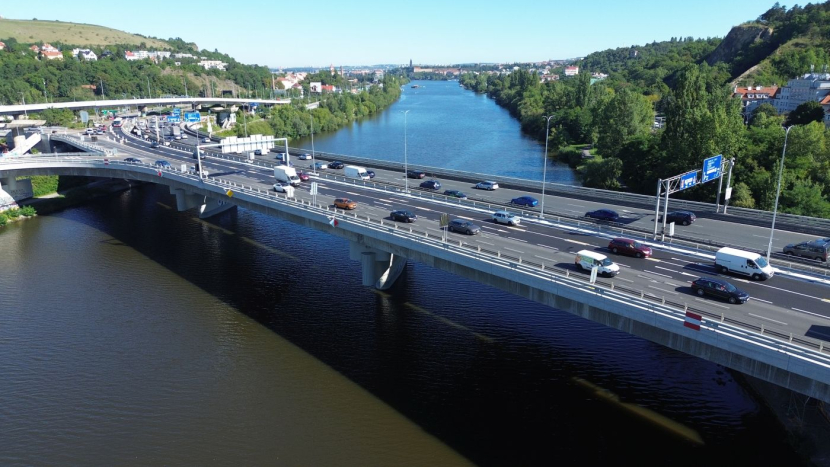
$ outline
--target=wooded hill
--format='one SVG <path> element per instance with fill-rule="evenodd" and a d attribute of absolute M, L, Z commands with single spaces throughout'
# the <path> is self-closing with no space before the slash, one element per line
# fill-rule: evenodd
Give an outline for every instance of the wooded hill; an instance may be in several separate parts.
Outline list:
<path fill-rule="evenodd" d="M 787 116 L 779 116 L 771 105 L 762 105 L 745 123 L 739 98 L 733 97 L 733 84 L 785 84 L 791 78 L 809 72 L 812 64 L 819 72 L 826 60 L 830 26 L 830 1 L 788 9 L 776 4 L 758 18 L 738 26 L 723 39 L 672 38 L 666 41 L 592 53 L 575 64 L 580 65 L 579 76 L 541 83 L 537 74 L 521 70 L 507 75 L 466 73 L 460 81 L 469 88 L 489 94 L 521 121 L 523 130 L 545 140 L 546 116 L 551 116 L 549 140 L 560 158 L 579 168 L 586 186 L 654 194 L 657 181 L 701 167 L 703 159 L 717 154 L 736 159 L 732 205 L 772 210 L 785 134 L 784 125 L 798 125 L 790 130 L 779 210 L 799 214 L 830 218 L 830 136 L 823 123 L 824 112 L 818 103 L 810 103 Z M 678 193 L 680 197 L 714 201 L 716 184 L 711 183 Z M 591 145 L 595 157 L 583 161 L 578 145 Z M 665 125 L 658 129 L 653 126 L 656 113 L 665 116 Z M 609 75 L 605 80 L 592 80 L 592 71 Z"/>

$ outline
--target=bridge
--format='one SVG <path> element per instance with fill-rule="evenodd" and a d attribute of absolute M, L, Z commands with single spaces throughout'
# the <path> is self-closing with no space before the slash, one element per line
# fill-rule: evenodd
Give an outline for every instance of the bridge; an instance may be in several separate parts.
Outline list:
<path fill-rule="evenodd" d="M 164 148 L 152 151 L 144 141 L 128 141 L 124 143 L 99 142 L 101 152 L 94 154 L 24 156 L 0 159 L 0 186 L 13 185 L 19 175 L 72 175 L 132 179 L 169 186 L 180 210 L 198 207 L 203 218 L 233 205 L 276 217 L 346 239 L 351 257 L 362 266 L 364 285 L 387 289 L 397 278 L 407 261 L 415 261 L 471 279 L 722 365 L 830 403 L 830 326 L 825 284 L 779 265 L 776 277 L 766 283 L 747 282 L 744 286 L 753 297 L 746 305 L 732 306 L 694 297 L 688 286 L 689 276 L 718 275 L 711 266 L 711 252 L 687 251 L 668 244 L 653 244 L 657 250 L 652 260 L 621 260 L 624 272 L 614 278 L 594 281 L 573 266 L 573 249 L 603 249 L 609 236 L 619 235 L 592 224 L 575 224 L 562 217 L 541 218 L 531 212 L 516 210 L 524 216 L 521 228 L 509 228 L 482 222 L 483 234 L 471 237 L 443 231 L 434 220 L 439 212 L 480 221 L 498 205 L 463 202 L 417 191 L 407 193 L 391 179 L 374 181 L 350 180 L 334 174 L 312 176 L 321 188 L 316 195 L 300 188 L 291 197 L 272 191 L 273 165 L 252 164 L 241 157 L 209 155 L 205 163 L 212 175 L 203 179 L 186 170 L 194 162 L 189 151 Z M 402 205 L 419 212 L 418 222 L 403 225 L 388 218 L 389 209 Z M 330 199 L 344 194 L 358 201 L 359 209 L 344 212 L 330 205 Z M 173 160 L 173 169 L 157 168 L 151 163 L 158 159 Z M 127 156 L 142 158 L 141 163 L 123 161 Z M 75 137 L 59 135 L 65 145 Z"/>
<path fill-rule="evenodd" d="M 234 97 L 236 98 L 217 97 L 211 98 L 187 96 L 160 98 L 116 99 L 89 101 L 42 103 L 0 106 L 0 115 L 22 115 L 28 112 L 37 112 L 49 109 L 62 109 L 79 110 L 93 108 L 115 108 L 127 106 L 145 107 L 154 106 L 170 106 L 184 104 L 190 104 L 194 106 L 205 104 L 247 104 L 252 103 L 264 105 L 281 105 L 291 103 L 290 99 L 263 99 Z"/>

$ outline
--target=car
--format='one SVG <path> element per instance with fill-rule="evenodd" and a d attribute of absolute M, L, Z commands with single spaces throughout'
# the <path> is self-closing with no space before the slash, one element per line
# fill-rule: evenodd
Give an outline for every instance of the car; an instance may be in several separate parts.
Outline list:
<path fill-rule="evenodd" d="M 160 168 L 172 168 L 172 166 L 168 161 L 164 160 L 156 160 L 154 164 L 156 166 Z"/>
<path fill-rule="evenodd" d="M 690 211 L 675 211 L 667 213 L 666 218 L 666 223 L 670 223 L 672 222 L 686 226 L 691 224 L 697 219 L 694 213 Z"/>
<path fill-rule="evenodd" d="M 467 199 L 467 196 L 462 192 L 458 190 L 445 190 L 443 194 L 446 196 L 451 197 L 462 199 Z"/>
<path fill-rule="evenodd" d="M 499 223 L 506 224 L 511 226 L 515 226 L 520 224 L 521 218 L 516 216 L 508 211 L 500 210 L 492 213 L 492 218 L 495 223 Z"/>
<path fill-rule="evenodd" d="M 358 203 L 348 198 L 336 198 L 334 201 L 334 207 L 338 208 L 350 210 L 356 209 Z"/>
<path fill-rule="evenodd" d="M 390 213 L 390 218 L 395 221 L 400 221 L 409 223 L 413 222 L 418 218 L 415 214 L 409 211 L 403 210 L 395 210 Z"/>
<path fill-rule="evenodd" d="M 743 291 L 726 281 L 717 278 L 701 277 L 691 282 L 692 289 L 698 296 L 710 295 L 724 299 L 733 304 L 740 304 L 744 303 L 750 298 L 749 294 Z"/>
<path fill-rule="evenodd" d="M 328 168 L 331 169 L 342 169 L 346 166 L 343 162 L 339 161 L 333 161 L 328 164 Z"/>
<path fill-rule="evenodd" d="M 420 184 L 421 188 L 437 190 L 440 189 L 441 185 L 439 181 L 435 180 L 427 180 Z"/>
<path fill-rule="evenodd" d="M 650 246 L 645 245 L 638 241 L 626 238 L 619 237 L 617 238 L 613 238 L 609 243 L 608 248 L 612 253 L 633 256 L 637 258 L 646 258 L 651 256 L 653 252 Z"/>
<path fill-rule="evenodd" d="M 307 181 L 310 179 L 309 175 L 305 172 L 301 170 L 297 172 L 297 176 L 299 177 L 301 181 Z"/>
<path fill-rule="evenodd" d="M 151 148 L 158 148 L 160 145 L 158 141 L 153 141 L 151 144 Z"/>
<path fill-rule="evenodd" d="M 275 191 L 283 193 L 287 193 L 287 188 L 291 186 L 289 182 L 276 181 L 278 182 L 274 183 L 273 187 Z"/>
<path fill-rule="evenodd" d="M 180 140 L 182 139 L 181 136 L 182 135 L 175 135 L 174 139 L 176 140 Z"/>
<path fill-rule="evenodd" d="M 425 178 L 426 174 L 425 172 L 418 170 L 408 170 L 407 173 L 407 177 L 409 178 L 413 178 L 420 179 Z"/>
<path fill-rule="evenodd" d="M 511 204 L 522 206 L 535 207 L 538 205 L 538 200 L 532 197 L 528 196 L 523 196 L 511 199 Z"/>
<path fill-rule="evenodd" d="M 125 162 L 132 163 L 140 163 L 142 162 L 140 159 L 132 157 L 128 157 L 124 159 Z"/>
<path fill-rule="evenodd" d="M 789 255 L 802 257 L 816 260 L 817 261 L 827 261 L 828 253 L 828 244 L 824 242 L 814 241 L 810 241 L 808 242 L 802 242 L 795 244 L 788 244 L 783 249 L 783 253 Z"/>
<path fill-rule="evenodd" d="M 164 146 L 170 146 L 170 141 L 168 140 L 164 140 L 163 143 Z"/>
<path fill-rule="evenodd" d="M 600 210 L 591 211 L 586 213 L 585 217 L 591 218 L 603 221 L 617 221 L 620 217 L 617 212 L 609 209 L 598 209 Z"/>
<path fill-rule="evenodd" d="M 373 170 L 367 169 L 366 168 L 366 173 L 368 174 L 370 179 L 374 178 L 376 174 Z"/>
<path fill-rule="evenodd" d="M 186 139 L 188 138 L 187 134 L 182 133 L 180 136 L 181 136 L 181 139 Z"/>
<path fill-rule="evenodd" d="M 461 219 L 454 219 L 448 223 L 448 231 L 464 233 L 468 235 L 474 235 L 478 234 L 482 231 L 479 226 L 469 221 Z"/>
<path fill-rule="evenodd" d="M 304 153 L 299 155 L 296 157 L 300 160 L 312 160 L 312 155 L 307 153 Z M 278 158 L 280 157 L 278 154 Z"/>
<path fill-rule="evenodd" d="M 326 164 L 322 162 L 316 162 L 308 167 L 317 170 L 324 170 L 328 168 L 327 164 Z"/>
<path fill-rule="evenodd" d="M 202 140 L 203 143 L 210 143 L 213 141 L 208 137 L 204 137 Z"/>
<path fill-rule="evenodd" d="M 255 149 L 254 151 L 254 155 L 261 156 L 262 154 L 262 150 L 260 149 Z"/>
<path fill-rule="evenodd" d="M 193 174 L 197 174 L 199 173 L 199 169 L 197 165 L 193 165 L 189 167 L 189 172 Z M 205 178 L 209 176 L 209 174 L 208 170 L 203 167 L 202 168 L 202 174 Z"/>
<path fill-rule="evenodd" d="M 494 181 L 481 181 L 483 182 L 478 182 L 475 186 L 476 189 L 480 189 L 492 191 L 498 189 L 499 187 L 498 183 Z"/>

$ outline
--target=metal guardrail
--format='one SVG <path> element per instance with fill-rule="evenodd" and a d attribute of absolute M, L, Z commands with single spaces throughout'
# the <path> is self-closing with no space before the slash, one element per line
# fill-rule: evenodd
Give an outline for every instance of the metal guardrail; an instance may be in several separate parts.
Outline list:
<path fill-rule="evenodd" d="M 772 344 L 783 351 L 801 354 L 805 351 L 816 352 L 812 357 L 830 365 L 830 348 L 824 341 L 796 335 L 773 326 L 758 325 L 713 312 L 693 307 L 644 290 L 638 290 L 608 281 L 598 280 L 590 285 L 588 274 L 572 274 L 570 270 L 557 267 L 535 257 L 531 259 L 518 256 L 513 252 L 488 249 L 459 240 L 451 240 L 409 224 L 402 226 L 396 222 L 359 214 L 355 211 L 347 212 L 328 205 L 314 204 L 310 201 L 294 198 L 269 190 L 221 178 L 201 178 L 196 175 L 173 168 L 160 168 L 149 164 L 100 159 L 100 155 L 89 155 L 80 161 L 95 168 L 117 168 L 144 169 L 149 173 L 162 172 L 196 185 L 217 187 L 217 195 L 221 196 L 229 188 L 261 199 L 317 212 L 324 216 L 336 215 L 340 221 L 354 222 L 390 235 L 404 235 L 407 239 L 470 256 L 497 266 L 544 278 L 565 286 L 581 289 L 610 300 L 620 300 L 654 313 L 683 320 L 686 312 L 691 311 L 709 319 L 709 329 L 741 333 L 741 338 L 768 347 Z M 0 159 L 0 166 L 29 162 L 36 163 L 79 163 L 79 157 L 66 158 L 59 154 L 43 154 L 35 157 Z"/>
<path fill-rule="evenodd" d="M 92 153 L 97 153 L 112 156 L 113 152 L 98 145 L 93 143 L 84 141 L 82 138 L 67 134 L 47 134 L 48 137 L 53 140 L 62 141 L 72 145 L 86 150 Z"/>

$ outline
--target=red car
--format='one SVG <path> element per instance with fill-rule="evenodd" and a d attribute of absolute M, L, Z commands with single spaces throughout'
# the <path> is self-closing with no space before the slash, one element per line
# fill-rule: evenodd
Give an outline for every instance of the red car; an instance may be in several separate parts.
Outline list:
<path fill-rule="evenodd" d="M 615 238 L 610 241 L 608 248 L 613 254 L 619 254 L 637 257 L 638 258 L 646 258 L 651 256 L 653 252 L 651 248 L 633 239 L 621 238 Z"/>
<path fill-rule="evenodd" d="M 300 180 L 304 182 L 309 180 L 309 175 L 303 171 L 298 171 L 297 174 L 300 179 Z"/>

